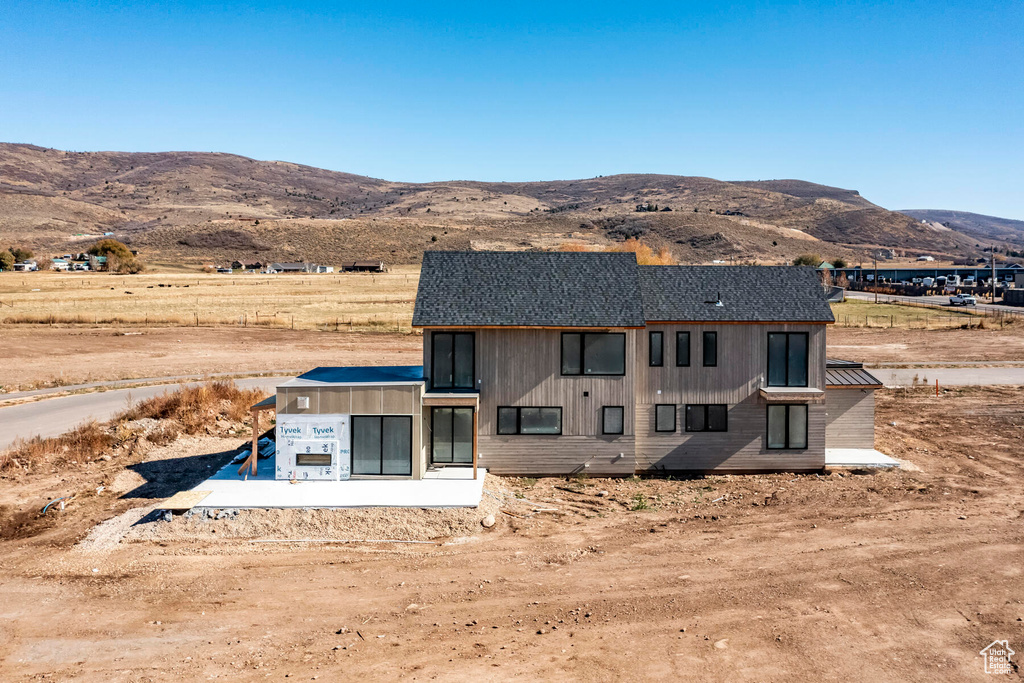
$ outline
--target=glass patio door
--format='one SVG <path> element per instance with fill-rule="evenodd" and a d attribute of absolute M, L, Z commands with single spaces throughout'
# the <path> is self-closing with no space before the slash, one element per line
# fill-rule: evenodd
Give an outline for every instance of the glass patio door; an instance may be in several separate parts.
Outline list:
<path fill-rule="evenodd" d="M 445 465 L 450 464 L 473 464 L 473 408 L 432 407 L 432 463 Z"/>

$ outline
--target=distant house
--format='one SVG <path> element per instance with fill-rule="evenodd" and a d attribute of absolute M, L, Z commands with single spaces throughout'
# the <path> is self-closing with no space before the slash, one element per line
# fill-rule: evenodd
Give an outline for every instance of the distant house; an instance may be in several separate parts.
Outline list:
<path fill-rule="evenodd" d="M 293 263 L 275 263 L 271 264 L 271 269 L 276 272 L 281 273 L 308 273 L 317 272 L 318 267 L 316 264 L 300 262 L 295 262 Z"/>
<path fill-rule="evenodd" d="M 386 264 L 382 261 L 377 260 L 375 261 L 357 261 L 350 263 L 343 264 L 341 267 L 343 272 L 387 272 Z"/>
<path fill-rule="evenodd" d="M 890 260 L 896 258 L 897 254 L 895 249 L 891 249 L 883 248 L 884 249 L 879 249 L 874 252 L 874 258 L 879 259 Z"/>
<path fill-rule="evenodd" d="M 102 271 L 107 269 L 107 256 L 96 256 L 90 255 L 88 258 L 89 270 L 94 271 Z"/>
<path fill-rule="evenodd" d="M 234 270 L 241 270 L 245 268 L 245 267 L 243 263 L 237 260 L 236 260 L 231 263 L 230 268 Z"/>
<path fill-rule="evenodd" d="M 918 262 L 919 261 L 924 261 L 931 262 L 935 261 L 935 257 L 928 255 L 921 255 L 917 257 Z"/>
<path fill-rule="evenodd" d="M 51 268 L 56 271 L 68 271 L 71 266 L 70 261 L 63 258 L 54 258 L 51 264 Z"/>
<path fill-rule="evenodd" d="M 820 269 L 834 269 L 834 265 L 831 263 L 826 261 L 822 261 L 822 262 L 818 264 L 817 268 Z"/>
<path fill-rule="evenodd" d="M 38 271 L 38 266 L 36 260 L 25 260 L 27 261 L 18 262 L 13 264 L 13 270 L 17 272 L 23 272 Z"/>

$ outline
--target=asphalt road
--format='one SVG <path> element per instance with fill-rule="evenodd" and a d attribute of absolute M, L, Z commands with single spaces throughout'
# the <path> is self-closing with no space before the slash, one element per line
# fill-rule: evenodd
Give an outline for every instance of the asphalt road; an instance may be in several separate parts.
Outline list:
<path fill-rule="evenodd" d="M 930 306 L 940 306 L 945 309 L 973 311 L 974 310 L 995 313 L 999 312 L 1024 316 L 1024 308 L 1017 306 L 1011 306 L 1000 304 L 988 304 L 979 302 L 976 306 L 949 306 L 949 295 L 907 296 L 900 295 L 878 294 L 878 302 L 883 303 L 896 302 L 894 303 L 926 304 Z M 845 298 L 869 301 L 875 301 L 875 294 L 871 292 L 846 290 Z"/>
<path fill-rule="evenodd" d="M 18 439 L 26 439 L 36 436 L 48 437 L 59 435 L 89 420 L 105 421 L 127 408 L 131 403 L 158 395 L 166 391 L 172 391 L 182 386 L 200 384 L 201 382 L 185 383 L 111 390 L 46 399 L 0 408 L 0 450 L 6 449 Z M 269 392 L 290 377 L 260 377 L 233 380 L 240 388 L 259 388 Z"/>

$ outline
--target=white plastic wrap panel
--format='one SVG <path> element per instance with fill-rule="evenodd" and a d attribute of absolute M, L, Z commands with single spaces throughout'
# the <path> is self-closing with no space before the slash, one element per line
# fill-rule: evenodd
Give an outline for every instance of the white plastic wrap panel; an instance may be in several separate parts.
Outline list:
<path fill-rule="evenodd" d="M 280 479 L 290 479 L 325 480 L 348 480 L 351 473 L 350 432 L 350 415 L 280 415 L 276 428 L 277 441 L 275 478 Z M 312 443 L 334 442 L 331 465 L 301 466 L 297 464 L 296 442 L 311 442 L 301 444 L 303 452 L 307 444 L 313 447 Z"/>

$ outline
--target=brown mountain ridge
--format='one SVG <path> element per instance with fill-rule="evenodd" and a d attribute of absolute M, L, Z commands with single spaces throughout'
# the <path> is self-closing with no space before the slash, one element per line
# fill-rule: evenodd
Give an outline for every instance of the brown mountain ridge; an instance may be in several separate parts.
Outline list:
<path fill-rule="evenodd" d="M 946 256 L 973 251 L 977 239 L 875 205 L 854 191 L 795 180 L 727 182 L 704 177 L 628 174 L 574 180 L 502 183 L 471 181 L 420 183 L 395 182 L 278 161 L 260 161 L 225 153 L 176 152 L 144 153 L 62 151 L 24 144 L 0 143 L 0 238 L 47 253 L 70 251 L 109 231 L 141 251 L 152 262 L 209 263 L 233 259 L 306 260 L 330 263 L 377 257 L 393 263 L 418 262 L 424 250 L 440 248 L 555 248 L 566 242 L 601 244 L 636 236 L 655 247 L 666 246 L 683 262 L 724 260 L 778 262 L 807 251 L 864 259 L 878 245 Z"/>

